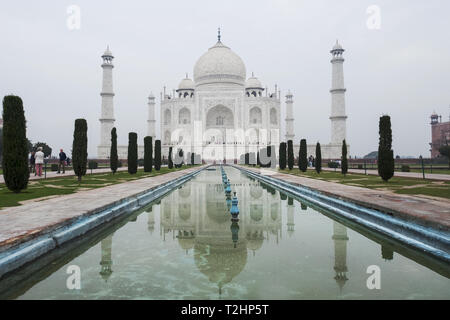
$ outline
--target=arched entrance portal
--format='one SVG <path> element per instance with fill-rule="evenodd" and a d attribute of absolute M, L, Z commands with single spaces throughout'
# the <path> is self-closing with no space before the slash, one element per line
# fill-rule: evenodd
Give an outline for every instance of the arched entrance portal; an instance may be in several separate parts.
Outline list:
<path fill-rule="evenodd" d="M 234 129 L 234 116 L 232 110 L 223 105 L 217 105 L 207 111 L 206 118 L 204 140 L 207 149 L 204 153 L 205 159 L 221 161 L 225 158 L 230 159 L 234 159 L 234 136 L 227 137 L 227 129 Z"/>

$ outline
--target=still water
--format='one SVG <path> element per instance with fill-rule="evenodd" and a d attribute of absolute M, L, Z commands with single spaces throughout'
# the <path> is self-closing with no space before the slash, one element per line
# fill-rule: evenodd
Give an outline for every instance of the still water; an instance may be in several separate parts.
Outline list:
<path fill-rule="evenodd" d="M 449 266 L 370 233 L 342 221 L 338 222 L 321 210 L 313 208 L 247 176 L 234 168 L 226 167 L 225 170 L 239 199 L 240 219 L 238 223 L 231 223 L 219 167 L 214 171 L 203 171 L 193 179 L 156 202 L 140 210 L 89 243 L 82 243 L 75 249 L 38 270 L 8 291 L 7 298 L 30 299 L 363 299 L 450 299 Z M 81 273 L 81 289 L 68 290 L 66 283 L 68 278 L 67 269 L 73 265 L 79 266 Z M 380 289 L 368 289 L 368 266 L 377 266 L 380 270 Z"/>

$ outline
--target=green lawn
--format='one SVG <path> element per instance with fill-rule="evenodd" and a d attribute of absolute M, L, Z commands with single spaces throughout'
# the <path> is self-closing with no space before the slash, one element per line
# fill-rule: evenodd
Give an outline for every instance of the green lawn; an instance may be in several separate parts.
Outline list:
<path fill-rule="evenodd" d="M 174 168 L 170 170 L 166 167 L 161 167 L 160 171 L 152 170 L 151 173 L 145 172 L 140 168 L 136 174 L 131 175 L 126 171 L 117 172 L 116 174 L 108 173 L 87 174 L 82 179 L 80 184 L 75 176 L 59 177 L 46 179 L 30 180 L 27 189 L 19 193 L 14 193 L 8 190 L 4 184 L 0 184 L 0 207 L 20 206 L 20 202 L 25 200 L 36 199 L 57 195 L 62 195 L 74 193 L 80 190 L 88 190 L 139 179 L 159 175 L 188 168 L 184 166 L 181 168 Z"/>
<path fill-rule="evenodd" d="M 295 168 L 290 171 L 288 170 L 279 170 L 280 172 L 317 179 L 368 188 L 372 189 L 389 190 L 399 194 L 422 195 L 445 198 L 450 199 L 450 181 L 438 181 L 413 178 L 393 177 L 387 182 L 383 181 L 379 176 L 358 174 L 348 174 L 344 177 L 339 171 L 324 171 L 318 174 L 313 170 L 308 170 L 304 173 Z"/>

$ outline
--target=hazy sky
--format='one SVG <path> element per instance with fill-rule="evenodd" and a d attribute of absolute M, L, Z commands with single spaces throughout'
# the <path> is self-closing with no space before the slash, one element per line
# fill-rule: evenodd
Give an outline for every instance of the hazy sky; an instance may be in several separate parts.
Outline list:
<path fill-rule="evenodd" d="M 410 0 L 295 1 L 282 0 L 264 1 L 76 1 L 3 1 L 0 5 L 0 95 L 14 94 L 22 97 L 28 122 L 27 135 L 33 142 L 45 141 L 56 151 L 61 147 L 70 152 L 73 136 L 73 124 L 75 118 L 86 118 L 88 122 L 89 156 L 95 156 L 99 138 L 102 70 L 100 57 L 108 44 L 115 57 L 114 67 L 115 114 L 120 144 L 126 144 L 128 131 L 136 131 L 141 141 L 146 133 L 147 97 L 152 91 L 157 98 L 157 134 L 159 138 L 159 93 L 165 84 L 170 92 L 188 72 L 191 78 L 194 64 L 201 55 L 216 42 L 217 27 L 221 26 L 223 42 L 239 55 L 246 64 L 248 77 L 253 71 L 265 86 L 272 88 L 276 83 L 282 89 L 282 120 L 285 112 L 284 96 L 288 88 L 294 93 L 295 139 L 306 138 L 309 143 L 330 142 L 330 93 L 331 77 L 330 50 L 337 38 L 345 49 L 344 75 L 346 88 L 347 136 L 351 155 L 361 156 L 378 148 L 378 119 L 383 114 L 389 114 L 393 125 L 394 153 L 400 155 L 429 155 L 430 130 L 429 117 L 434 109 L 448 121 L 450 100 L 450 0 L 414 1 Z M 81 11 L 80 29 L 70 30 L 67 26 L 69 5 L 77 5 Z M 366 21 L 374 15 L 366 11 L 373 4 L 380 9 L 380 29 L 369 28 Z"/>

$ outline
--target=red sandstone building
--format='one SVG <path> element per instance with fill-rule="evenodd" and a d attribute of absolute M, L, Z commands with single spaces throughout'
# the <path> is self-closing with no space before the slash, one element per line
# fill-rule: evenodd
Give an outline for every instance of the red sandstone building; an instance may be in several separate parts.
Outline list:
<path fill-rule="evenodd" d="M 450 144 L 450 121 L 442 122 L 442 116 L 438 116 L 435 112 L 431 115 L 431 131 L 432 141 L 430 144 L 431 158 L 435 158 L 440 156 L 439 149 L 442 145 Z"/>

